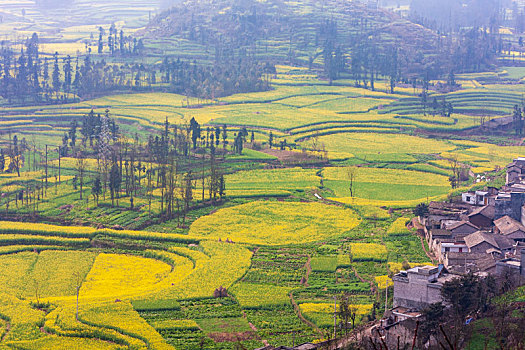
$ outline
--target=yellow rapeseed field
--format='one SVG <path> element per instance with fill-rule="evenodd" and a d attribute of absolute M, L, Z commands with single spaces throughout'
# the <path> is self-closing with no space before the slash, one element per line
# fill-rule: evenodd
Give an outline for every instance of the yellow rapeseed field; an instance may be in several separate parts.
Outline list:
<path fill-rule="evenodd" d="M 253 244 L 272 245 L 297 244 L 318 241 L 347 234 L 358 225 L 360 220 L 354 211 L 335 206 L 315 203 L 264 201 L 257 201 L 233 207 L 221 209 L 211 215 L 201 217 L 191 225 L 189 235 L 193 237 L 224 240 L 229 239 L 237 242 Z"/>
<path fill-rule="evenodd" d="M 388 229 L 387 232 L 389 234 L 401 234 L 408 233 L 410 232 L 406 226 L 407 222 L 411 219 L 404 217 L 402 217 L 395 220 Z"/>
<path fill-rule="evenodd" d="M 443 152 L 453 150 L 454 146 L 444 141 L 436 140 L 401 134 L 363 133 L 350 133 L 348 134 L 337 134 L 319 137 L 319 141 L 324 144 L 329 153 L 335 152 L 338 157 L 346 154 L 350 157 L 354 156 L 361 159 L 373 160 L 394 161 L 407 159 L 407 154 L 419 153 L 423 154 Z"/>
<path fill-rule="evenodd" d="M 206 261 L 200 258 L 196 259 L 196 266 L 192 272 L 179 283 L 150 296 L 153 298 L 160 299 L 177 299 L 211 297 L 215 289 L 221 286 L 228 288 L 236 281 L 244 275 L 251 263 L 252 252 L 242 245 L 222 242 L 202 241 L 201 245 L 205 252 L 210 258 Z"/>
<path fill-rule="evenodd" d="M 397 262 L 388 262 L 389 270 L 393 272 L 394 274 L 397 273 L 403 269 L 402 266 L 404 264 Z M 410 267 L 423 266 L 428 265 L 432 266 L 433 264 L 430 262 L 423 263 L 419 263 L 409 262 Z"/>
<path fill-rule="evenodd" d="M 105 299 L 130 297 L 145 294 L 156 290 L 157 284 L 169 275 L 171 267 L 165 263 L 157 260 L 128 255 L 118 254 L 111 254 L 101 253 L 97 257 L 93 266 L 82 286 L 80 293 L 82 298 L 98 298 Z"/>
<path fill-rule="evenodd" d="M 37 290 L 40 297 L 44 297 L 75 295 L 76 291 L 75 287 L 77 277 L 82 281 L 91 268 L 97 254 L 92 252 L 80 251 L 62 251 L 48 250 L 40 253 L 36 262 L 30 274 L 25 276 L 26 284 L 26 289 L 24 295 L 34 301 Z"/>
<path fill-rule="evenodd" d="M 379 288 L 384 289 L 388 286 L 389 287 L 393 286 L 393 282 L 391 278 L 390 278 L 386 275 L 382 275 L 384 276 L 375 276 L 375 281 Z"/>
<path fill-rule="evenodd" d="M 303 303 L 299 305 L 302 313 L 332 313 L 333 315 L 334 309 L 334 303 Z M 359 315 L 364 315 L 370 313 L 373 305 L 371 304 L 354 304 L 350 306 L 356 309 L 356 313 Z M 337 304 L 337 309 L 339 306 Z"/>
<path fill-rule="evenodd" d="M 22 295 L 26 286 L 23 277 L 30 273 L 31 269 L 36 262 L 38 255 L 32 252 L 23 252 L 16 254 L 4 255 L 0 256 L 0 292 L 2 292 L 11 295 Z"/>
<path fill-rule="evenodd" d="M 2 341 L 5 342 L 30 339 L 31 340 L 37 339 L 44 336 L 42 332 L 40 332 L 38 325 L 44 318 L 44 312 L 31 308 L 28 301 L 23 301 L 10 294 L 0 293 L 0 314 L 10 319 L 10 330 Z"/>
<path fill-rule="evenodd" d="M 270 307 L 277 305 L 285 305 L 290 303 L 290 299 L 288 295 L 292 288 L 288 287 L 276 286 L 269 284 L 260 284 L 240 282 L 234 285 L 231 290 L 241 307 L 246 308 L 261 308 Z"/>
<path fill-rule="evenodd" d="M 62 337 L 76 337 L 80 334 L 84 335 L 87 338 L 98 338 L 102 334 L 109 339 L 112 339 L 115 343 L 124 344 L 129 344 L 130 347 L 140 349 L 146 348 L 144 341 L 118 332 L 116 330 L 103 327 L 98 327 L 77 321 L 76 318 L 76 308 L 74 304 L 68 304 L 63 306 L 59 306 L 49 313 L 46 317 L 44 327 L 47 332 L 56 334 Z M 80 307 L 81 314 L 90 305 L 85 305 L 81 302 Z"/>
<path fill-rule="evenodd" d="M 129 302 L 109 302 L 89 308 L 81 313 L 80 319 L 86 323 L 106 328 L 112 328 L 124 334 L 143 340 L 149 349 L 160 350 L 173 350 L 174 348 L 168 344 L 164 338 L 137 313 Z"/>
<path fill-rule="evenodd" d="M 380 244 L 374 243 L 351 243 L 351 253 L 353 261 L 359 260 L 364 261 L 368 260 L 381 261 L 386 260 L 387 256 L 387 250 L 385 246 Z"/>

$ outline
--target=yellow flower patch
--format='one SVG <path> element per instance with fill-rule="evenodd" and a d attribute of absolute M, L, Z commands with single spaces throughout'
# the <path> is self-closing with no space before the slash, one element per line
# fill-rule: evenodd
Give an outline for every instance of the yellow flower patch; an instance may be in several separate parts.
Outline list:
<path fill-rule="evenodd" d="M 387 256 L 387 250 L 385 246 L 380 244 L 372 243 L 351 243 L 351 253 L 353 261 L 371 261 L 369 260 L 378 261 L 382 261 L 386 260 Z"/>
<path fill-rule="evenodd" d="M 167 264 L 157 260 L 133 256 L 129 255 L 101 253 L 96 259 L 92 269 L 87 276 L 83 284 L 80 292 L 81 298 L 98 298 L 105 299 L 130 297 L 155 291 L 159 283 L 169 275 L 171 267 Z"/>
<path fill-rule="evenodd" d="M 335 206 L 316 203 L 257 201 L 233 207 L 221 209 L 211 215 L 201 217 L 191 225 L 189 235 L 198 238 L 230 240 L 243 243 L 267 245 L 297 244 L 318 241 L 344 235 L 358 225 L 360 221 L 356 213 L 351 210 Z"/>

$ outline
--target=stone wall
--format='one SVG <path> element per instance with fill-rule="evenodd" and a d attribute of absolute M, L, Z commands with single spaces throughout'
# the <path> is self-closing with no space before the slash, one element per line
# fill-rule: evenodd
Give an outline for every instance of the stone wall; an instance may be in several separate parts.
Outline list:
<path fill-rule="evenodd" d="M 410 308 L 421 309 L 433 303 L 439 302 L 442 300 L 441 295 L 441 284 L 428 282 L 426 278 L 421 279 L 417 278 L 407 278 L 395 276 L 393 277 L 394 284 L 394 298 L 393 307 L 400 306 Z"/>
<path fill-rule="evenodd" d="M 496 220 L 506 215 L 507 215 L 514 219 L 518 221 L 522 221 L 522 208 L 525 202 L 525 193 L 511 193 L 511 200 L 496 200 L 495 205 L 495 215 L 494 220 Z"/>

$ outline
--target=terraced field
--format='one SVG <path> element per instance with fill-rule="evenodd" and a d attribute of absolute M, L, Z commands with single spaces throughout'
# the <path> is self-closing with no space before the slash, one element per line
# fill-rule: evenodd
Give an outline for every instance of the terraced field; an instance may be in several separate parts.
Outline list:
<path fill-rule="evenodd" d="M 77 343 L 87 349 L 147 348 L 169 349 L 203 341 L 210 346 L 227 348 L 240 339 L 243 346 L 258 346 L 262 339 L 285 344 L 289 329 L 296 331 L 299 338 L 310 339 L 317 337 L 315 332 L 297 318 L 290 301 L 292 294 L 304 316 L 321 328 L 326 327 L 322 310 L 308 311 L 309 303 L 315 303 L 317 308 L 334 293 L 353 290 L 361 303 L 360 314 L 363 318 L 371 311 L 367 284 L 360 283 L 345 272 L 347 267 L 364 262 L 353 246 L 341 245 L 339 230 L 334 236 L 322 235 L 284 239 L 282 223 L 268 229 L 278 241 L 256 239 L 241 235 L 236 243 L 218 242 L 214 234 L 199 239 L 192 232 L 196 230 L 204 237 L 203 230 L 197 229 L 201 223 L 197 220 L 188 235 L 162 234 L 143 231 L 123 231 L 0 222 L 0 237 L 18 234 L 15 242 L 3 241 L 0 253 L 0 262 L 5 268 L 0 271 L 0 316 L 10 324 L 1 344 L 7 346 L 41 348 L 70 346 Z M 346 225 L 344 237 L 363 236 L 361 230 L 353 230 L 358 223 L 357 218 L 347 222 L 349 215 L 358 218 L 351 210 L 315 203 L 314 214 L 306 214 L 305 209 L 291 210 L 292 206 L 311 206 L 304 203 L 290 202 L 270 202 L 276 210 L 289 215 L 312 215 L 308 222 L 316 222 L 324 227 L 327 213 L 332 211 L 340 217 L 341 224 Z M 325 264 L 335 252 L 334 268 L 313 268 L 306 288 L 301 281 L 307 255 L 316 255 L 317 266 Z M 103 248 L 105 241 L 132 244 L 137 248 L 122 250 Z M 328 286 L 326 295 L 311 297 L 312 286 L 320 284 Z M 45 237 L 55 240 L 56 245 L 52 246 L 33 240 L 29 245 L 26 238 Z M 227 289 L 229 296 L 218 299 L 210 299 L 220 286 Z M 342 285 L 331 285 L 329 275 L 336 273 L 339 281 L 349 280 Z M 269 319 L 278 316 L 267 331 L 260 323 Z M 90 243 L 89 249 L 83 244 L 69 244 L 72 239 L 83 239 Z M 257 206 L 262 218 L 269 218 L 269 212 Z M 223 228 L 214 225 L 211 229 L 223 235 Z M 76 297 L 78 287 L 79 313 L 76 317 Z M 219 219 L 223 214 L 219 211 L 210 216 Z M 245 223 L 257 225 L 256 221 L 244 219 Z M 379 247 L 386 253 L 386 247 L 371 242 Z M 272 248 L 276 241 L 282 248 Z M 229 329 L 220 325 L 227 322 Z M 384 264 L 382 257 L 377 264 Z"/>
<path fill-rule="evenodd" d="M 0 212 L 8 218 L 61 224 L 0 222 L 0 348 L 165 349 L 210 349 L 257 348 L 266 343 L 284 345 L 322 339 L 333 325 L 333 299 L 345 292 L 360 324 L 376 317 L 385 306 L 384 289 L 392 286 L 388 276 L 407 265 L 429 264 L 419 236 L 405 227 L 415 205 L 491 184 L 480 181 L 498 177 L 498 168 L 525 153 L 521 141 L 481 135 L 476 141 L 463 140 L 465 132 L 474 132 L 482 116 L 496 118 L 509 115 L 516 104 L 522 105 L 524 71 L 516 66 L 501 71 L 456 76 L 463 89 L 443 95 L 430 88 L 427 105 L 423 105 L 418 89 L 402 84 L 390 95 L 388 80 L 376 80 L 376 91 L 357 87 L 352 79 L 338 79 L 331 85 L 308 68 L 277 65 L 270 92 L 238 94 L 210 101 L 169 93 L 123 93 L 71 104 L 0 108 L 1 144 L 9 143 L 9 132 L 40 148 L 48 145 L 48 155 L 25 150 L 20 173 L 0 173 Z M 121 190 L 115 202 L 106 191 L 99 199 L 94 196 L 94 182 L 101 163 L 94 154 L 85 160 L 85 182 L 79 187 L 78 161 L 70 153 L 58 159 L 58 147 L 74 120 L 81 128 L 83 117 L 92 110 L 103 115 L 107 109 L 128 139 L 145 148 L 149 136 L 160 135 L 166 121 L 184 131 L 194 117 L 204 133 L 227 129 L 226 142 L 217 143 L 217 168 L 224 177 L 225 189 L 218 200 L 212 200 L 212 183 L 208 179 L 207 150 L 190 152 L 175 165 L 184 172 L 194 169 L 189 188 L 182 191 L 184 178 L 177 176 L 174 194 L 177 215 L 164 218 L 166 190 L 161 185 L 152 159 L 141 159 L 137 187 L 130 198 Z M 110 23 L 119 8 L 97 2 L 92 21 L 84 26 L 64 26 L 61 36 L 68 41 L 45 42 L 43 52 L 58 50 L 67 53 L 86 49 L 82 39 L 91 34 L 99 23 Z M 167 50 L 184 58 L 209 59 L 205 46 L 179 38 L 149 39 L 147 45 L 154 50 L 148 60 L 155 61 Z M 143 25 L 154 3 L 132 1 L 125 26 L 130 31 Z M 268 57 L 286 58 L 290 48 L 279 41 L 258 44 L 259 55 L 268 43 Z M 454 111 L 449 118 L 434 113 L 429 105 L 434 100 L 452 103 Z M 450 179 L 455 159 L 468 178 L 452 190 Z M 20 19 L 20 33 L 25 33 L 40 16 L 34 8 L 27 7 L 27 20 Z M 248 135 L 242 154 L 233 154 L 234 138 L 246 127 Z M 307 62 L 310 48 L 303 49 L 296 62 Z M 181 213 L 188 190 L 192 193 L 188 208 Z M 21 9 L 13 5 L 6 10 L 13 14 Z M 5 171 L 14 160 L 6 156 Z M 95 50 L 94 39 L 87 44 Z M 507 84 L 493 83 L 502 78 Z"/>

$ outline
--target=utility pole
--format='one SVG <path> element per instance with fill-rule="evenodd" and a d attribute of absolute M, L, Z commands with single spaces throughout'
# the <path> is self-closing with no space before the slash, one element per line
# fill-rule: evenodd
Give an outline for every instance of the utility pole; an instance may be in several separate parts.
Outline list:
<path fill-rule="evenodd" d="M 386 284 L 385 288 L 386 290 L 385 305 L 385 313 L 387 312 L 388 302 L 388 280 L 386 280 L 385 284 Z"/>
<path fill-rule="evenodd" d="M 336 335 L 337 319 L 336 313 L 337 307 L 337 296 L 334 295 L 334 339 L 336 339 Z"/>
<path fill-rule="evenodd" d="M 78 322 L 79 305 L 79 291 L 80 287 L 78 284 L 76 287 L 76 319 Z"/>
<path fill-rule="evenodd" d="M 202 201 L 204 204 L 205 194 L 205 162 L 206 148 L 204 148 L 204 151 L 202 161 Z"/>
<path fill-rule="evenodd" d="M 46 143 L 45 165 L 45 191 L 47 194 L 48 178 L 48 146 Z"/>
<path fill-rule="evenodd" d="M 80 273 L 78 272 L 74 274 L 76 278 L 76 319 L 77 323 L 79 319 L 79 293 L 81 286 L 82 279 Z"/>
<path fill-rule="evenodd" d="M 58 146 L 58 157 L 59 167 L 59 171 L 58 178 L 60 184 L 61 181 L 61 146 Z"/>

